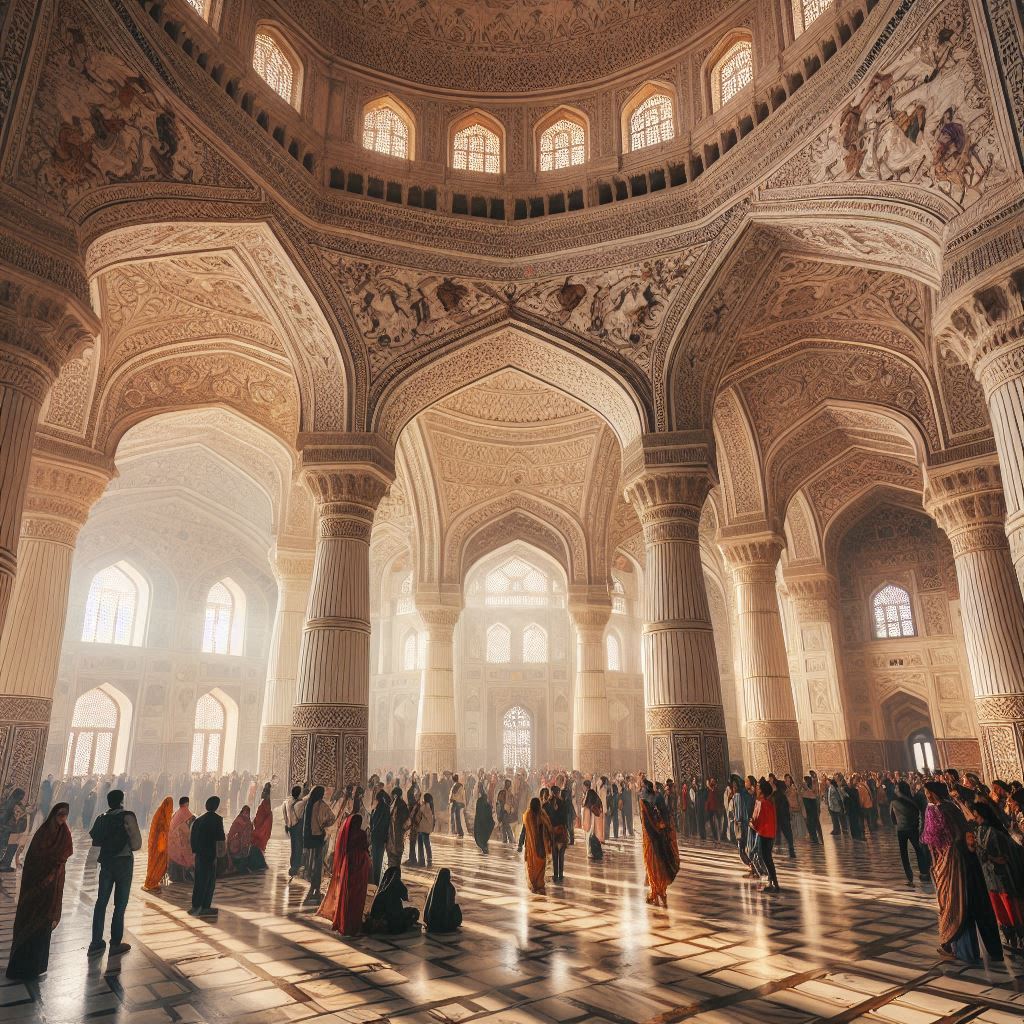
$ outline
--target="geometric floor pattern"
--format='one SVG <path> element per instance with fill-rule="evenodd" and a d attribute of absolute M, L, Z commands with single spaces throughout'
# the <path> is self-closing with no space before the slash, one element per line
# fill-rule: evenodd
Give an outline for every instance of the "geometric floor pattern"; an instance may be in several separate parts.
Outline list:
<path fill-rule="evenodd" d="M 300 903 L 306 886 L 286 884 L 284 842 L 271 840 L 268 874 L 218 882 L 219 919 L 207 922 L 186 916 L 191 887 L 171 886 L 155 897 L 139 890 L 146 857 L 139 857 L 126 926 L 133 950 L 121 959 L 89 961 L 86 957 L 97 867 L 86 863 L 86 836 L 76 833 L 76 853 L 68 865 L 64 915 L 53 942 L 48 976 L 28 985 L 0 979 L 0 1022 L 167 1024 L 174 1022 L 412 1024 L 554 1022 L 796 1024 L 806 1021 L 1017 1024 L 1024 1020 L 1024 966 L 1018 961 L 971 970 L 937 960 L 932 890 L 906 887 L 891 829 L 858 846 L 826 836 L 823 848 L 798 841 L 798 859 L 778 858 L 782 895 L 768 897 L 742 881 L 742 870 L 731 847 L 686 842 L 667 911 L 645 905 L 639 838 L 608 842 L 603 863 L 587 862 L 584 844 L 569 848 L 564 887 L 549 883 L 547 897 L 531 896 L 525 888 L 523 864 L 512 848 L 492 843 L 490 856 L 482 857 L 471 841 L 434 837 L 434 863 L 452 867 L 466 923 L 459 934 L 434 938 L 417 931 L 394 939 L 339 940 Z M 14 875 L 0 876 L 0 961 L 5 965 L 15 905 Z M 404 868 L 412 899 L 421 908 L 432 874 Z"/>

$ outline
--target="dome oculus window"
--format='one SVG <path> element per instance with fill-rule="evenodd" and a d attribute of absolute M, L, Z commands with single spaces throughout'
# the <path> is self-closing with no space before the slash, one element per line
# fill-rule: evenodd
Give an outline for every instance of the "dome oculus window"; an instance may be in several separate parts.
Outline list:
<path fill-rule="evenodd" d="M 292 106 L 297 106 L 297 68 L 280 43 L 271 33 L 265 30 L 258 30 L 255 37 L 252 64 L 255 71 L 279 96 Z"/>
<path fill-rule="evenodd" d="M 884 639 L 916 636 L 916 631 L 909 593 L 901 587 L 890 584 L 878 589 L 872 600 L 874 635 L 876 639 Z"/>
<path fill-rule="evenodd" d="M 541 172 L 559 170 L 585 164 L 586 137 L 583 125 L 568 118 L 561 118 L 545 129 L 540 135 L 540 168 Z"/>
<path fill-rule="evenodd" d="M 647 96 L 631 112 L 629 118 L 629 128 L 630 150 L 633 151 L 653 146 L 672 140 L 675 136 L 674 112 L 672 98 L 666 92 L 658 91 Z"/>
<path fill-rule="evenodd" d="M 499 174 L 501 169 L 501 141 L 498 135 L 479 121 L 473 121 L 455 132 L 452 141 L 452 169 L 457 170 L 491 174 Z"/>
<path fill-rule="evenodd" d="M 364 112 L 363 125 L 363 147 L 373 152 L 401 159 L 413 159 L 412 144 L 413 136 L 411 119 L 391 101 L 380 101 L 367 107 Z"/>
<path fill-rule="evenodd" d="M 740 39 L 728 48 L 721 58 L 715 65 L 712 74 L 712 105 L 714 112 L 729 102 L 753 81 L 752 44 L 748 39 Z"/>

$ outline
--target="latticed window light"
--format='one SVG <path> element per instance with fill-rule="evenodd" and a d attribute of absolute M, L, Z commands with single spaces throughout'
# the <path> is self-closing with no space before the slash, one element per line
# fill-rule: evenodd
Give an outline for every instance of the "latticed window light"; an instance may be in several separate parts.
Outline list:
<path fill-rule="evenodd" d="M 135 582 L 118 565 L 112 565 L 101 571 L 93 578 L 87 598 L 82 637 L 82 642 L 128 645 L 133 644 L 133 631 L 139 595 Z"/>
<path fill-rule="evenodd" d="M 115 701 L 98 686 L 82 695 L 75 703 L 65 759 L 65 775 L 77 776 L 108 773 L 111 769 L 111 759 L 114 738 L 119 724 L 119 712 Z"/>
<path fill-rule="evenodd" d="M 486 662 L 493 664 L 509 664 L 511 660 L 511 630 L 503 624 L 498 623 L 490 626 L 486 634 Z"/>
<path fill-rule="evenodd" d="M 199 15 L 205 19 L 206 15 L 206 0 L 185 0 Z"/>
<path fill-rule="evenodd" d="M 453 138 L 452 169 L 496 174 L 500 172 L 500 139 L 495 133 L 479 123 L 473 123 L 457 132 Z"/>
<path fill-rule="evenodd" d="M 234 600 L 230 592 L 223 582 L 218 582 L 210 589 L 206 604 L 202 650 L 206 653 L 221 654 L 231 654 L 232 621 L 234 612 Z"/>
<path fill-rule="evenodd" d="M 606 666 L 608 671 L 617 672 L 622 672 L 621 646 L 617 635 L 613 633 L 609 633 L 606 637 Z"/>
<path fill-rule="evenodd" d="M 391 107 L 384 105 L 367 111 L 364 116 L 363 131 L 363 147 L 368 150 L 394 157 L 405 159 L 409 158 L 409 127 L 405 120 Z"/>
<path fill-rule="evenodd" d="M 625 614 L 626 610 L 626 603 L 625 590 L 623 585 L 619 579 L 613 577 L 612 582 L 612 612 L 618 614 Z"/>
<path fill-rule="evenodd" d="M 752 82 L 753 73 L 752 62 L 752 44 L 746 40 L 740 40 L 730 47 L 716 66 L 713 78 L 714 93 L 713 106 L 715 110 L 729 102 L 744 88 Z"/>
<path fill-rule="evenodd" d="M 224 705 L 211 694 L 206 694 L 197 701 L 195 717 L 191 769 L 192 773 L 220 772 L 226 719 Z"/>
<path fill-rule="evenodd" d="M 582 165 L 585 161 L 585 135 L 583 126 L 574 121 L 564 118 L 545 129 L 540 138 L 540 171 L 547 171 L 563 169 L 568 167 Z"/>
<path fill-rule="evenodd" d="M 655 93 L 643 101 L 633 112 L 630 117 L 630 150 L 636 150 L 674 139 L 675 133 L 672 98 L 663 93 Z"/>
<path fill-rule="evenodd" d="M 399 593 L 396 603 L 396 614 L 404 614 L 411 613 L 414 609 L 414 604 L 412 594 L 413 577 L 411 572 L 404 576 L 399 588 Z"/>
<path fill-rule="evenodd" d="M 819 17 L 834 5 L 834 0 L 793 0 L 793 6 L 794 28 L 797 35 L 808 27 Z"/>
<path fill-rule="evenodd" d="M 530 563 L 517 556 L 512 556 L 498 566 L 488 572 L 485 581 L 485 604 L 495 606 L 523 606 L 540 607 L 548 605 L 551 587 L 549 578 Z"/>
<path fill-rule="evenodd" d="M 884 587 L 876 593 L 873 600 L 874 634 L 877 639 L 907 637 L 916 635 L 910 598 L 907 590 L 891 584 Z"/>
<path fill-rule="evenodd" d="M 548 634 L 539 624 L 531 623 L 523 630 L 522 639 L 522 662 L 530 664 L 540 664 L 545 663 L 549 660 L 548 647 Z"/>
<path fill-rule="evenodd" d="M 416 633 L 411 631 L 406 636 L 403 641 L 402 658 L 402 671 L 412 671 L 417 668 L 418 658 L 418 642 Z"/>
<path fill-rule="evenodd" d="M 532 766 L 532 719 L 526 710 L 519 706 L 514 706 L 507 711 L 503 717 L 503 753 L 504 767 L 507 772 L 514 772 L 520 769 L 529 770 Z"/>
<path fill-rule="evenodd" d="M 295 73 L 292 63 L 272 36 L 264 32 L 258 32 L 255 37 L 253 56 L 253 68 L 262 79 L 279 95 L 287 102 L 292 103 Z"/>

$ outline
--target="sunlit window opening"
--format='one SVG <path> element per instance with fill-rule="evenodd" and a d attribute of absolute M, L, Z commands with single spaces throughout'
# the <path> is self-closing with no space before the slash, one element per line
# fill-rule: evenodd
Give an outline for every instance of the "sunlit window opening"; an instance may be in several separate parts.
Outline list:
<path fill-rule="evenodd" d="M 511 660 L 511 630 L 503 624 L 497 622 L 489 627 L 486 634 L 486 662 L 493 664 L 509 664 Z"/>
<path fill-rule="evenodd" d="M 616 614 L 625 614 L 627 610 L 626 604 L 625 589 L 623 585 L 619 579 L 613 577 L 612 582 L 612 612 Z"/>
<path fill-rule="evenodd" d="M 637 150 L 669 141 L 675 137 L 675 129 L 672 99 L 665 93 L 655 93 L 640 103 L 632 113 L 629 120 L 630 132 L 630 150 Z"/>
<path fill-rule="evenodd" d="M 111 773 L 115 740 L 120 722 L 120 716 L 117 704 L 106 692 L 97 687 L 80 696 L 75 703 L 65 759 L 65 775 L 83 776 Z"/>
<path fill-rule="evenodd" d="M 412 594 L 413 578 L 411 571 L 405 575 L 400 584 L 395 609 L 395 613 L 399 615 L 411 613 L 414 609 L 414 602 Z"/>
<path fill-rule="evenodd" d="M 410 631 L 405 637 L 403 641 L 402 652 L 402 667 L 403 671 L 412 671 L 417 668 L 418 658 L 418 638 L 415 631 Z"/>
<path fill-rule="evenodd" d="M 497 134 L 477 122 L 460 130 L 454 135 L 452 150 L 452 169 L 495 174 L 500 173 L 500 140 Z"/>
<path fill-rule="evenodd" d="M 517 705 L 509 709 L 503 717 L 503 757 L 505 771 L 511 773 L 520 769 L 529 770 L 532 766 L 532 718 L 526 710 Z"/>
<path fill-rule="evenodd" d="M 887 585 L 878 591 L 873 598 L 874 632 L 875 639 L 907 637 L 916 635 L 909 593 L 904 589 L 895 585 Z"/>
<path fill-rule="evenodd" d="M 226 712 L 224 706 L 216 697 L 208 693 L 198 700 L 196 707 L 191 765 L 192 773 L 220 772 L 222 767 L 226 725 Z"/>
<path fill-rule="evenodd" d="M 609 633 L 606 637 L 606 666 L 608 671 L 615 672 L 622 672 L 622 666 L 621 645 L 618 636 L 614 633 Z"/>
<path fill-rule="evenodd" d="M 541 664 L 548 662 L 548 636 L 546 630 L 536 623 L 530 623 L 522 632 L 522 662 L 529 664 Z"/>
<path fill-rule="evenodd" d="M 410 128 L 408 123 L 395 109 L 387 105 L 379 105 L 365 112 L 363 124 L 363 148 L 385 155 L 403 159 L 409 159 L 410 141 Z"/>
<path fill-rule="evenodd" d="M 752 46 L 749 40 L 740 40 L 727 50 L 712 72 L 712 83 L 713 109 L 717 110 L 731 100 L 744 88 L 752 82 L 753 76 Z"/>
<path fill-rule="evenodd" d="M 540 135 L 540 171 L 558 170 L 574 166 L 582 165 L 585 161 L 585 133 L 582 125 L 564 117 L 550 126 Z"/>
<path fill-rule="evenodd" d="M 145 620 L 145 608 L 148 598 L 148 589 L 140 575 L 125 562 L 119 562 L 102 570 L 93 578 L 88 594 L 81 638 L 82 642 L 141 646 Z"/>
<path fill-rule="evenodd" d="M 291 62 L 273 36 L 265 32 L 256 32 L 252 63 L 255 71 L 273 90 L 287 102 L 294 105 L 293 95 L 295 76 L 295 70 Z"/>
<path fill-rule="evenodd" d="M 205 19 L 206 15 L 206 4 L 207 0 L 186 0 L 189 6 L 193 8 L 199 15 Z"/>
<path fill-rule="evenodd" d="M 229 577 L 212 586 L 207 597 L 202 647 L 203 653 L 237 655 L 243 654 L 245 604 L 244 593 Z"/>
<path fill-rule="evenodd" d="M 814 21 L 834 5 L 834 0 L 793 0 L 794 35 L 798 35 L 811 25 Z"/>
<path fill-rule="evenodd" d="M 485 581 L 485 604 L 492 606 L 528 607 L 545 607 L 549 604 L 552 587 L 550 578 L 528 562 L 517 556 L 512 556 L 488 572 Z"/>

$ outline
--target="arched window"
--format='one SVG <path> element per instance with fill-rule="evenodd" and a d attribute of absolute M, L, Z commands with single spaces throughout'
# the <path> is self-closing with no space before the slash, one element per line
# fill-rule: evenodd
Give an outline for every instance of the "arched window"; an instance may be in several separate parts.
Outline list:
<path fill-rule="evenodd" d="M 513 555 L 487 573 L 485 580 L 485 604 L 493 606 L 544 607 L 549 604 L 549 596 L 552 588 L 549 577 L 521 557 Z"/>
<path fill-rule="evenodd" d="M 606 637 L 606 666 L 608 671 L 615 672 L 622 672 L 621 645 L 617 634 L 609 632 Z"/>
<path fill-rule="evenodd" d="M 413 127 L 411 117 L 399 108 L 395 102 L 389 99 L 383 99 L 370 104 L 364 109 L 362 143 L 364 148 L 377 153 L 402 159 L 413 159 Z"/>
<path fill-rule="evenodd" d="M 121 561 L 102 570 L 92 580 L 87 599 L 81 640 L 85 642 L 138 646 L 142 646 L 148 607 L 148 586 L 138 572 L 126 562 Z"/>
<path fill-rule="evenodd" d="M 548 662 L 548 636 L 546 630 L 536 623 L 531 623 L 522 632 L 522 662 L 529 664 L 542 664 Z"/>
<path fill-rule="evenodd" d="M 504 767 L 507 772 L 514 772 L 520 769 L 529 770 L 532 766 L 532 718 L 525 709 L 517 705 L 509 709 L 503 716 L 503 753 Z"/>
<path fill-rule="evenodd" d="M 240 587 L 229 578 L 225 578 L 212 586 L 207 596 L 202 647 L 203 653 L 233 655 L 242 655 L 244 645 L 245 596 Z"/>
<path fill-rule="evenodd" d="M 255 36 L 252 64 L 255 71 L 280 97 L 293 106 L 297 106 L 297 67 L 286 53 L 278 39 L 266 29 L 259 29 Z"/>
<path fill-rule="evenodd" d="M 934 771 L 937 761 L 933 736 L 930 729 L 921 729 L 912 734 L 908 739 L 913 761 L 914 770 L 919 772 Z"/>
<path fill-rule="evenodd" d="M 511 662 L 511 630 L 502 623 L 494 623 L 488 629 L 486 635 L 486 662 L 493 664 L 507 664 Z"/>
<path fill-rule="evenodd" d="M 395 610 L 398 615 L 411 613 L 414 609 L 414 603 L 412 595 L 413 576 L 410 571 L 403 578 L 399 587 Z"/>
<path fill-rule="evenodd" d="M 192 773 L 221 773 L 224 755 L 226 725 L 226 711 L 224 705 L 211 693 L 207 693 L 199 699 L 196 706 L 191 767 Z"/>
<path fill-rule="evenodd" d="M 402 648 L 402 671 L 412 671 L 417 669 L 419 648 L 417 632 L 411 629 L 404 638 Z"/>
<path fill-rule="evenodd" d="M 890 583 L 878 590 L 873 597 L 874 636 L 878 639 L 916 636 L 910 597 L 906 590 Z"/>
<path fill-rule="evenodd" d="M 713 67 L 711 76 L 712 94 L 712 109 L 716 111 L 730 101 L 744 88 L 752 82 L 753 74 L 752 45 L 750 39 L 740 39 L 727 49 L 720 59 Z"/>
<path fill-rule="evenodd" d="M 833 6 L 835 0 L 793 0 L 794 35 L 798 35 L 811 25 L 815 20 Z"/>
<path fill-rule="evenodd" d="M 97 687 L 80 696 L 74 706 L 70 733 L 66 750 L 65 776 L 80 776 L 96 774 L 106 774 L 112 771 L 116 738 L 121 723 L 118 704 L 103 688 Z"/>
<path fill-rule="evenodd" d="M 618 578 L 612 577 L 612 612 L 618 614 L 625 614 L 627 609 L 626 605 L 625 588 Z"/>
<path fill-rule="evenodd" d="M 671 96 L 663 91 L 652 91 L 629 111 L 628 134 L 630 152 L 669 141 L 675 137 L 674 109 Z"/>
<path fill-rule="evenodd" d="M 568 117 L 562 117 L 546 128 L 541 134 L 539 140 L 539 171 L 559 170 L 584 164 L 586 159 L 586 137 L 584 125 Z"/>
<path fill-rule="evenodd" d="M 460 170 L 496 174 L 501 172 L 501 141 L 499 135 L 479 121 L 474 120 L 455 131 L 452 140 L 451 167 L 455 170 Z"/>

